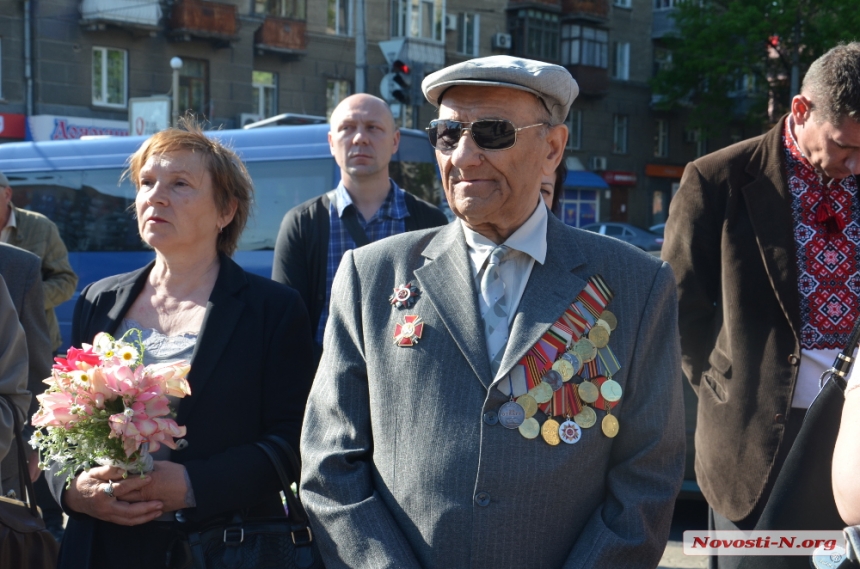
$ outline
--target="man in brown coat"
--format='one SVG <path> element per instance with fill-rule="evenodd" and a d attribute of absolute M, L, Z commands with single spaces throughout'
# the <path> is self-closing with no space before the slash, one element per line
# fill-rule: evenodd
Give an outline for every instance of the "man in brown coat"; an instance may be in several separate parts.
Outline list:
<path fill-rule="evenodd" d="M 698 426 L 696 434 L 696 475 L 710 507 L 713 529 L 753 529 L 806 411 L 819 389 L 818 378 L 844 346 L 860 309 L 860 213 L 855 176 L 860 170 L 860 42 L 836 47 L 812 64 L 788 115 L 763 136 L 744 141 L 689 163 L 670 209 L 662 258 L 672 265 L 679 288 L 679 315 L 684 371 L 698 393 Z M 731 566 L 732 558 L 712 559 L 713 566 Z"/>

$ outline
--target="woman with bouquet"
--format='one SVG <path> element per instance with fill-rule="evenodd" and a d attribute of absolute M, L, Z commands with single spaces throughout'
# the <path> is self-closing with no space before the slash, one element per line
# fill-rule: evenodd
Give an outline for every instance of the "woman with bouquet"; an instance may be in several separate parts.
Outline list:
<path fill-rule="evenodd" d="M 184 533 L 241 514 L 244 520 L 285 515 L 279 496 L 280 481 L 266 454 L 253 444 L 270 434 L 279 435 L 297 450 L 305 403 L 312 379 L 311 363 L 312 345 L 308 317 L 298 294 L 288 287 L 243 271 L 231 258 L 249 215 L 254 187 L 238 156 L 215 140 L 207 138 L 195 124 L 187 123 L 183 129 L 170 128 L 151 137 L 130 159 L 128 174 L 137 189 L 135 208 L 141 238 L 156 251 L 156 260 L 138 271 L 104 279 L 86 287 L 78 301 L 74 314 L 72 344 L 79 347 L 104 332 L 118 338 L 131 329 L 143 330 L 144 364 L 190 360 L 190 396 L 171 402 L 177 423 L 188 431 L 175 451 L 163 446 L 154 454 L 154 469 L 144 475 L 127 475 L 117 466 L 102 466 L 79 472 L 66 488 L 65 477 L 48 476 L 53 493 L 70 517 L 62 545 L 59 567 L 145 569 L 174 566 L 182 561 L 176 549 Z"/>

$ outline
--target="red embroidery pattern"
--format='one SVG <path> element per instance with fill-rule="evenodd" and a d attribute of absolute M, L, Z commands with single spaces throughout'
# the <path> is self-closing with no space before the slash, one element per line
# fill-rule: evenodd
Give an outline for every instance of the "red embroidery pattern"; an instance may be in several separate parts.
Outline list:
<path fill-rule="evenodd" d="M 799 281 L 801 320 L 801 344 L 804 349 L 843 349 L 854 324 L 859 306 L 860 286 L 860 210 L 856 196 L 857 186 L 853 177 L 832 181 L 826 186 L 802 154 L 789 130 L 789 123 L 786 119 L 783 135 L 794 222 Z"/>

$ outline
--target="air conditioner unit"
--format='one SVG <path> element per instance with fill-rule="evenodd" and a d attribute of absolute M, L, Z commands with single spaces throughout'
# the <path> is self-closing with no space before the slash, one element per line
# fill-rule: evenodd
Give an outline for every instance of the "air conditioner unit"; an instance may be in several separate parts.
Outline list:
<path fill-rule="evenodd" d="M 445 27 L 446 31 L 457 31 L 457 24 L 458 19 L 456 14 L 446 14 L 445 19 Z"/>
<path fill-rule="evenodd" d="M 589 169 L 593 171 L 605 171 L 607 168 L 607 158 L 604 156 L 592 156 L 589 161 Z"/>
<path fill-rule="evenodd" d="M 241 113 L 239 119 L 239 128 L 244 127 L 245 125 L 257 122 L 263 119 L 263 117 L 261 114 L 253 113 Z"/>
<path fill-rule="evenodd" d="M 495 33 L 492 38 L 492 47 L 495 49 L 505 50 L 509 50 L 512 45 L 512 38 L 511 34 L 503 33 Z"/>

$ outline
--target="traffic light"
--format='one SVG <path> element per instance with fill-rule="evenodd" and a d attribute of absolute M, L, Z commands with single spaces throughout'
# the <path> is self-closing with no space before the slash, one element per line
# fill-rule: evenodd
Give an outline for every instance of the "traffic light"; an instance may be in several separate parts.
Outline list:
<path fill-rule="evenodd" d="M 406 104 L 411 104 L 411 83 L 412 79 L 410 75 L 411 69 L 407 63 L 399 59 L 394 61 L 391 67 L 393 76 L 392 80 L 394 84 L 391 93 L 392 98 L 401 103 Z"/>

